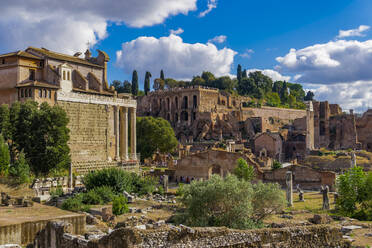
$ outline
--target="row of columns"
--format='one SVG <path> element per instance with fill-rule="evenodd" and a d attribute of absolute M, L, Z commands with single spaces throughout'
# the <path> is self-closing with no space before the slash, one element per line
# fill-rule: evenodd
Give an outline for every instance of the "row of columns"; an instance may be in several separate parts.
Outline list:
<path fill-rule="evenodd" d="M 136 108 L 131 108 L 116 106 L 115 109 L 115 122 L 116 144 L 116 160 L 125 162 L 129 159 L 128 154 L 128 141 L 129 137 L 128 130 L 128 119 L 130 119 L 131 123 L 131 143 L 130 145 L 132 157 L 131 158 L 132 160 L 136 160 Z M 128 113 L 131 116 L 128 118 Z"/>

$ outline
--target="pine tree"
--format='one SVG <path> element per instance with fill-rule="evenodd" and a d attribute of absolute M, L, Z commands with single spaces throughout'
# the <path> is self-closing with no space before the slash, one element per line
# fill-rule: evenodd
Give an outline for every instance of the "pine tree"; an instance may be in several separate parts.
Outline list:
<path fill-rule="evenodd" d="M 242 76 L 242 68 L 240 64 L 239 63 L 237 70 L 237 76 L 238 82 L 241 82 Z"/>
<path fill-rule="evenodd" d="M 161 78 L 164 82 L 165 80 L 165 78 L 163 70 L 161 70 L 160 75 L 160 80 Z"/>
<path fill-rule="evenodd" d="M 146 72 L 145 76 L 144 89 L 145 95 L 147 95 L 150 90 L 150 80 L 151 76 L 152 76 L 150 72 Z"/>
<path fill-rule="evenodd" d="M 138 74 L 136 70 L 134 70 L 132 76 L 132 94 L 135 96 L 139 95 L 138 94 L 139 89 L 138 82 Z"/>

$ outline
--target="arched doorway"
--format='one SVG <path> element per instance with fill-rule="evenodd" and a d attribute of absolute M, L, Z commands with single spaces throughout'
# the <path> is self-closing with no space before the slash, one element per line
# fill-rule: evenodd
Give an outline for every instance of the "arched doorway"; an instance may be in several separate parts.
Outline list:
<path fill-rule="evenodd" d="M 208 174 L 208 178 L 211 178 L 212 175 L 221 175 L 219 176 L 223 177 L 223 172 L 221 166 L 219 165 L 213 164 L 215 165 L 212 165 L 209 169 Z"/>

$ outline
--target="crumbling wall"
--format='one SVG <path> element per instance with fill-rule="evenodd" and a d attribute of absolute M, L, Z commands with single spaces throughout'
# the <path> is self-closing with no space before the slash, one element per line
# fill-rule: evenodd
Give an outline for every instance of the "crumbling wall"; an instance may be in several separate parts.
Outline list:
<path fill-rule="evenodd" d="M 142 230 L 123 228 L 116 229 L 111 233 L 97 240 L 88 240 L 65 233 L 69 229 L 65 224 L 56 222 L 47 224 L 46 229 L 41 232 L 35 240 L 34 245 L 35 248 L 47 248 L 51 247 L 66 248 L 117 248 L 168 247 L 219 247 L 254 248 L 268 247 L 283 248 L 320 248 L 324 247 L 331 248 L 347 248 L 351 247 L 351 242 L 342 240 L 342 234 L 339 228 L 325 225 L 318 225 L 286 228 L 246 230 L 245 231 L 228 229 L 223 227 L 217 228 L 191 228 L 183 226 L 153 230 Z"/>

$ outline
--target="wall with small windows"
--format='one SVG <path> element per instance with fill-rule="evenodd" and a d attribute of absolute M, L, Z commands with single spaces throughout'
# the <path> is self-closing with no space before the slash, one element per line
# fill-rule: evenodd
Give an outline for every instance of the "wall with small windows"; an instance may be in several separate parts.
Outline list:
<path fill-rule="evenodd" d="M 35 88 L 35 101 L 40 102 L 38 103 L 46 102 L 51 105 L 54 105 L 56 101 L 56 89 L 47 88 L 43 88 L 39 87 L 41 88 Z"/>
<path fill-rule="evenodd" d="M 67 64 L 63 64 L 59 66 L 60 80 L 60 86 L 62 91 L 67 92 L 71 92 L 72 90 L 72 67 Z"/>

